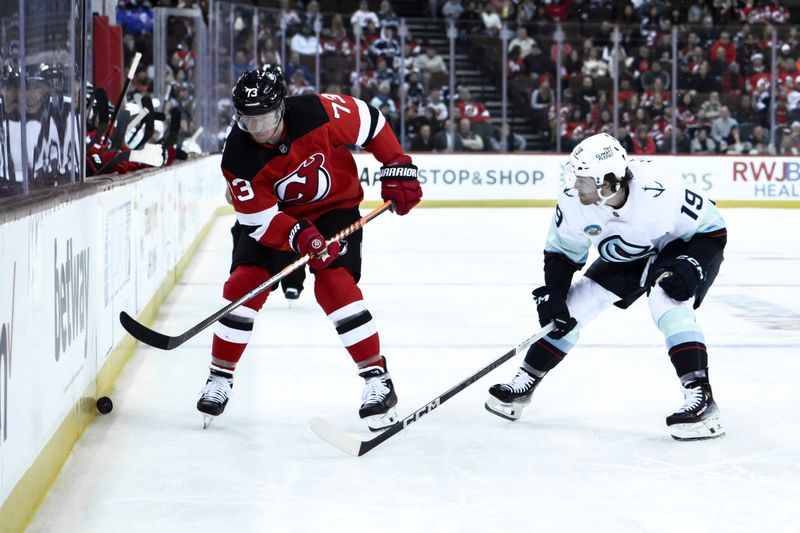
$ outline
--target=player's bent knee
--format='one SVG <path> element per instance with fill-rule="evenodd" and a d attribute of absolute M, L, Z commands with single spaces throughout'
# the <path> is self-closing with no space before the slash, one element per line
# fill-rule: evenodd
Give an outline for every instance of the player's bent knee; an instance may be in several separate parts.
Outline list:
<path fill-rule="evenodd" d="M 271 277 L 269 271 L 254 265 L 239 265 L 233 271 L 224 285 L 223 292 L 223 297 L 229 301 L 233 302 Z M 270 292 L 270 288 L 268 288 L 252 298 L 242 306 L 258 312 L 264 304 Z"/>
<path fill-rule="evenodd" d="M 656 283 L 651 290 L 648 299 L 648 304 L 652 320 L 655 324 L 659 324 L 659 322 L 665 314 L 674 309 L 679 308 L 687 308 L 691 309 L 691 300 L 684 302 L 680 302 L 668 296 L 664 290 Z"/>
<path fill-rule="evenodd" d="M 590 278 L 582 277 L 571 286 L 567 299 L 567 306 L 571 315 L 577 320 L 580 325 L 584 326 L 593 320 L 603 311 L 620 298 L 609 291 Z"/>
<path fill-rule="evenodd" d="M 352 273 L 347 269 L 343 267 L 334 267 L 315 272 L 315 284 L 314 289 L 316 300 L 325 312 L 329 314 L 345 305 L 357 301 L 362 300 L 363 296 L 355 281 Z"/>

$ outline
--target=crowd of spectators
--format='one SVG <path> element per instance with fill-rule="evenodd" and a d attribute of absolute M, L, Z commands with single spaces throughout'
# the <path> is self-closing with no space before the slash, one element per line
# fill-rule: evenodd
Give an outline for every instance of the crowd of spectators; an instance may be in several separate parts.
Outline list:
<path fill-rule="evenodd" d="M 674 129 L 677 153 L 799 154 L 797 142 L 800 126 L 800 38 L 787 8 L 777 1 L 700 0 L 690 3 L 665 0 L 656 1 L 538 0 L 500 1 L 444 0 L 435 13 L 457 24 L 460 36 L 487 46 L 487 38 L 498 41 L 498 17 L 513 32 L 507 46 L 511 96 L 524 106 L 529 120 L 550 132 L 551 146 L 559 135 L 563 150 L 569 150 L 592 133 L 605 132 L 616 135 L 635 154 L 671 153 Z M 614 132 L 614 77 L 619 81 L 617 127 Z M 559 61 L 559 46 L 554 38 L 557 22 L 565 32 Z M 612 37 L 616 26 L 620 30 L 616 61 Z M 772 80 L 771 54 L 773 43 L 777 53 L 775 63 L 776 77 Z M 771 145 L 772 101 L 774 96 L 775 143 Z M 558 110 L 554 88 L 558 80 L 563 88 Z"/>
<path fill-rule="evenodd" d="M 800 153 L 800 37 L 787 8 L 775 0 L 698 0 L 692 3 L 666 0 L 428 0 L 431 17 L 439 19 L 443 31 L 451 21 L 457 28 L 459 49 L 473 51 L 475 59 L 498 63 L 501 28 L 508 26 L 509 117 L 523 117 L 546 139 L 545 148 L 553 149 L 558 139 L 565 151 L 595 132 L 613 133 L 635 154 L 670 153 Z M 399 34 L 401 23 L 389 0 L 363 0 L 352 13 L 325 13 L 319 0 L 279 0 L 278 8 L 260 7 L 254 19 L 253 8 L 238 3 L 230 7 L 233 49 L 217 51 L 231 58 L 233 76 L 262 63 L 284 64 L 291 94 L 310 92 L 341 92 L 357 95 L 379 109 L 399 136 L 402 114 L 406 145 L 415 149 L 481 151 L 526 149 L 527 139 L 486 111 L 486 102 L 474 97 L 457 70 L 455 88 L 451 91 L 445 43 L 419 40 L 408 29 L 402 46 Z M 191 26 L 170 34 L 170 73 L 176 87 L 192 84 Z M 218 80 L 220 134 L 223 138 L 231 108 L 225 97 L 232 80 Z M 554 36 L 558 23 L 565 30 L 560 60 Z M 614 127 L 614 77 L 618 79 L 617 131 Z M 142 49 L 136 36 L 126 37 L 126 50 Z M 614 28 L 621 30 L 616 62 L 612 38 Z M 498 77 L 484 67 L 488 85 L 499 85 Z M 774 81 L 771 76 L 773 43 L 777 52 Z M 144 86 L 153 79 L 141 73 L 136 85 Z M 673 58 L 673 29 L 677 32 L 677 56 Z M 556 109 L 558 81 L 561 85 L 560 108 Z M 448 98 L 455 97 L 452 117 Z M 182 103 L 191 116 L 191 101 Z M 771 129 L 773 97 L 775 131 Z"/>
<path fill-rule="evenodd" d="M 526 139 L 511 130 L 509 124 L 493 125 L 484 104 L 472 96 L 468 87 L 459 83 L 455 91 L 454 116 L 450 117 L 448 63 L 433 43 L 421 41 L 407 27 L 404 39 L 399 38 L 401 22 L 388 0 L 377 2 L 361 1 L 355 10 L 348 14 L 321 13 L 319 1 L 313 0 L 303 3 L 281 0 L 279 10 L 259 9 L 258 27 L 254 32 L 252 12 L 240 6 L 234 9 L 234 56 L 241 59 L 233 64 L 242 70 L 264 63 L 284 64 L 290 95 L 302 94 L 306 92 L 338 92 L 356 95 L 379 109 L 395 132 L 409 148 L 434 151 L 456 150 L 460 151 L 525 150 Z M 229 109 L 229 102 L 219 102 L 219 109 Z M 253 50 L 253 34 L 257 35 L 257 51 Z M 319 53 L 319 80 L 317 76 L 317 53 Z M 285 58 L 280 55 L 284 42 Z M 224 135 L 221 122 L 220 139 Z"/>
<path fill-rule="evenodd" d="M 126 73 L 137 51 L 142 57 L 132 82 L 129 98 L 138 102 L 142 96 L 155 96 L 154 87 L 155 73 L 153 31 L 154 17 L 152 9 L 156 7 L 166 7 L 184 9 L 198 9 L 205 15 L 203 24 L 207 24 L 208 0 L 119 0 L 117 6 L 117 22 L 123 28 L 123 59 Z M 165 79 L 167 85 L 166 102 L 155 102 L 158 106 L 167 111 L 174 108 L 180 110 L 180 125 L 181 137 L 188 140 L 199 127 L 195 100 L 196 86 L 195 69 L 196 65 L 195 38 L 198 31 L 196 19 L 171 16 L 167 20 Z M 185 147 L 191 151 L 200 151 L 192 139 Z M 237 61 L 245 62 L 244 57 L 234 57 L 234 71 L 237 67 Z"/>
<path fill-rule="evenodd" d="M 116 97 L 89 88 L 87 167 L 90 174 L 161 165 L 201 149 L 194 141 L 199 130 L 197 35 L 212 28 L 216 71 L 211 90 L 216 98 L 217 134 L 221 146 L 234 112 L 228 95 L 236 78 L 246 70 L 268 62 L 285 66 L 290 93 L 339 92 L 356 95 L 378 108 L 408 149 L 419 151 L 519 151 L 536 149 L 568 151 L 587 136 L 601 131 L 615 135 L 632 154 L 680 153 L 705 154 L 800 155 L 800 31 L 796 15 L 778 0 L 486 0 L 419 0 L 430 9 L 429 20 L 404 23 L 387 0 L 336 0 L 338 14 L 322 11 L 333 3 L 311 0 L 256 0 L 215 3 L 212 21 L 208 0 L 120 0 L 117 7 L 117 23 L 123 27 L 123 69 L 128 70 L 136 53 L 143 54 L 115 135 L 106 135 L 109 106 Z M 0 165 L 8 182 L 0 185 L 0 196 L 20 193 L 23 164 L 13 143 L 22 119 L 19 82 L 24 74 L 27 133 L 37 139 L 28 146 L 33 175 L 28 184 L 35 189 L 72 182 L 78 145 L 68 86 L 71 69 L 56 61 L 22 67 L 11 59 L 2 64 L 5 150 L 0 149 Z M 153 7 L 197 8 L 203 17 L 170 16 L 167 22 L 165 58 L 154 58 Z M 509 121 L 502 124 L 497 112 L 501 74 L 508 75 Z M 154 100 L 155 62 L 165 59 L 166 101 Z M 458 65 L 449 65 L 447 35 L 455 35 Z M 450 87 L 450 67 L 454 67 L 455 87 Z"/>

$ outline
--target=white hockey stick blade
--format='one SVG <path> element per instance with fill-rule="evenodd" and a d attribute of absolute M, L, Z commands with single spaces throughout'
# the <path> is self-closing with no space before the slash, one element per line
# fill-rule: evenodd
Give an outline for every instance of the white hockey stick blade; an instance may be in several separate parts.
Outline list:
<path fill-rule="evenodd" d="M 411 424 L 428 414 L 445 402 L 489 373 L 519 353 L 554 329 L 554 324 L 550 323 L 536 333 L 483 368 L 462 381 L 398 422 L 384 429 L 377 436 L 365 441 L 360 441 L 338 429 L 328 422 L 316 416 L 311 422 L 311 426 L 314 433 L 327 442 L 352 456 L 360 457 L 402 431 Z"/>
<path fill-rule="evenodd" d="M 346 453 L 354 457 L 358 457 L 360 452 L 361 445 L 361 441 L 340 430 L 323 418 L 315 417 L 310 422 L 311 429 L 318 437 Z"/>

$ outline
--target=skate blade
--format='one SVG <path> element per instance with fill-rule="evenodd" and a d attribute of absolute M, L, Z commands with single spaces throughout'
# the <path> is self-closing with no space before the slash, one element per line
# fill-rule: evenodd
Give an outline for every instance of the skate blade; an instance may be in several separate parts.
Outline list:
<path fill-rule="evenodd" d="M 216 417 L 212 415 L 204 414 L 203 415 L 203 428 L 204 430 L 208 428 L 209 427 Z"/>
<path fill-rule="evenodd" d="M 363 418 L 371 432 L 380 432 L 397 423 L 398 417 L 395 408 L 391 407 L 384 414 L 370 416 Z"/>
<path fill-rule="evenodd" d="M 523 408 L 530 403 L 530 401 L 523 403 L 505 403 L 490 395 L 485 404 L 486 410 L 495 415 L 510 421 L 516 421 L 521 415 Z"/>
<path fill-rule="evenodd" d="M 720 423 L 719 418 L 715 417 L 698 422 L 686 424 L 676 424 L 669 426 L 669 430 L 673 439 L 680 441 L 704 440 L 713 439 L 725 436 L 725 432 Z"/>

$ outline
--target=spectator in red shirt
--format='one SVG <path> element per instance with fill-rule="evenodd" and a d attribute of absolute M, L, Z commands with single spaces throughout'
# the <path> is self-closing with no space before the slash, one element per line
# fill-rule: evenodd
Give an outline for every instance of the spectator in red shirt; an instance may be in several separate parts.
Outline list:
<path fill-rule="evenodd" d="M 736 48 L 730 37 L 730 33 L 727 31 L 722 31 L 719 38 L 711 47 L 711 58 L 717 58 L 718 54 L 717 50 L 721 49 L 725 50 L 725 58 L 728 64 L 730 64 L 734 62 L 736 58 Z"/>
<path fill-rule="evenodd" d="M 747 69 L 746 74 L 747 78 L 746 89 L 750 92 L 754 91 L 758 86 L 758 82 L 762 79 L 769 80 L 770 76 L 764 64 L 764 58 L 762 53 L 758 52 L 752 54 L 750 64 Z"/>
<path fill-rule="evenodd" d="M 623 103 L 629 101 L 635 94 L 631 87 L 630 80 L 626 78 L 622 78 L 619 83 L 619 90 L 618 95 L 619 103 Z"/>
<path fill-rule="evenodd" d="M 487 122 L 490 120 L 490 115 L 483 103 L 472 99 L 470 92 L 467 88 L 463 87 L 459 89 L 459 100 L 457 106 L 460 112 L 460 116 L 469 119 L 470 123 Z"/>
<path fill-rule="evenodd" d="M 546 5 L 545 9 L 550 16 L 554 21 L 562 22 L 566 20 L 567 16 L 568 0 L 554 0 Z"/>
<path fill-rule="evenodd" d="M 677 119 L 678 123 L 685 128 L 695 127 L 697 123 L 697 107 L 695 103 L 693 91 L 684 92 L 678 102 L 677 109 L 678 114 Z"/>
<path fill-rule="evenodd" d="M 661 98 L 662 102 L 670 102 L 670 92 L 664 89 L 664 83 L 662 78 L 658 77 L 653 80 L 653 83 L 641 99 L 641 104 L 647 106 L 652 105 L 654 97 L 658 94 Z"/>
<path fill-rule="evenodd" d="M 315 92 L 315 88 L 305 78 L 301 70 L 295 70 L 292 75 L 289 82 L 288 88 L 290 96 L 294 96 L 311 93 Z"/>
<path fill-rule="evenodd" d="M 633 146 L 634 148 L 633 153 L 639 155 L 652 155 L 657 153 L 655 142 L 648 134 L 648 130 L 646 124 L 640 124 L 636 129 L 636 134 L 633 139 Z"/>
<path fill-rule="evenodd" d="M 575 108 L 566 122 L 562 124 L 562 145 L 565 150 L 570 150 L 576 146 L 587 136 L 592 133 L 589 123 L 585 120 L 585 116 L 579 108 Z"/>
<path fill-rule="evenodd" d="M 652 61 L 650 48 L 642 44 L 639 49 L 637 58 L 636 56 L 631 65 L 631 70 L 635 79 L 640 80 L 642 75 L 650 69 Z"/>

